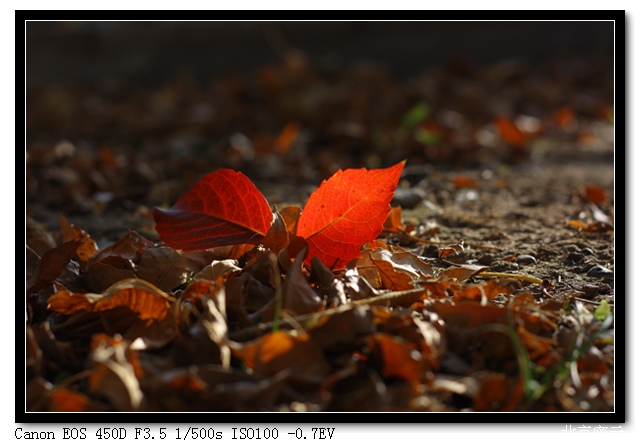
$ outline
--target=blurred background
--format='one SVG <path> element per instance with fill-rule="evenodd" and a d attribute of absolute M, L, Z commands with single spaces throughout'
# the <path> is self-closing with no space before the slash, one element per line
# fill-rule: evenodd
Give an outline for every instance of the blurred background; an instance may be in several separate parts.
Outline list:
<path fill-rule="evenodd" d="M 303 202 L 315 187 L 341 167 L 385 167 L 407 158 L 403 186 L 409 187 L 440 171 L 471 169 L 499 174 L 507 168 L 552 164 L 610 163 L 613 169 L 613 87 L 614 22 L 552 22 L 28 22 L 26 28 L 26 190 L 28 215 L 56 227 L 58 214 L 101 217 L 109 227 L 138 222 L 155 206 L 169 206 L 200 177 L 223 166 L 243 171 L 257 184 L 271 203 Z"/>
<path fill-rule="evenodd" d="M 405 78 L 419 74 L 426 68 L 440 65 L 459 58 L 471 63 L 485 64 L 511 58 L 524 58 L 533 63 L 560 55 L 613 56 L 613 22 L 368 22 L 28 22 L 27 27 L 27 86 L 74 82 L 83 82 L 96 85 L 110 81 L 123 81 L 141 88 L 158 88 L 173 78 L 188 72 L 202 86 L 206 86 L 214 77 L 239 74 L 250 77 L 256 69 L 268 64 L 278 64 L 290 50 L 299 50 L 312 65 L 328 71 L 343 69 L 352 62 L 366 60 L 381 64 L 396 78 Z"/>

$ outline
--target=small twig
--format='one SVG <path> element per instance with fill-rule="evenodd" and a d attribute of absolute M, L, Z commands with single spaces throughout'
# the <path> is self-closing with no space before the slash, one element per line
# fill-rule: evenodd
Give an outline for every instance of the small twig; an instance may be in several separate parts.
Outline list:
<path fill-rule="evenodd" d="M 435 240 L 425 239 L 407 234 L 411 238 L 422 243 L 427 243 L 437 245 L 443 245 L 447 246 L 452 244 L 453 240 L 443 240 L 439 241 Z M 490 245 L 486 245 L 478 243 L 467 243 L 465 240 L 465 245 L 472 247 L 472 248 L 489 250 L 502 251 L 503 248 L 495 246 Z M 392 230 L 387 232 L 393 232 Z"/>
<path fill-rule="evenodd" d="M 294 327 L 290 322 L 294 322 L 304 328 L 307 328 L 314 325 L 322 318 L 347 311 L 357 306 L 369 305 L 372 306 L 390 306 L 409 305 L 420 300 L 423 295 L 426 294 L 426 289 L 420 288 L 408 290 L 388 292 L 372 297 L 351 302 L 345 305 L 315 313 L 300 315 L 283 319 L 283 327 L 286 321 L 287 326 Z M 274 322 L 268 322 L 241 329 L 230 334 L 229 339 L 233 341 L 245 341 L 250 340 L 269 330 L 273 330 Z"/>
<path fill-rule="evenodd" d="M 572 300 L 577 300 L 586 303 L 595 305 L 599 305 L 602 303 L 600 302 L 599 302 L 582 298 L 578 297 L 571 297 Z M 610 308 L 614 308 L 614 304 L 609 303 Z"/>
<path fill-rule="evenodd" d="M 278 331 L 279 327 L 283 298 L 281 277 L 279 267 L 276 259 L 274 255 L 270 255 L 270 259 L 273 269 L 276 289 L 275 296 L 276 301 L 275 308 L 273 325 L 272 330 L 274 332 Z"/>
<path fill-rule="evenodd" d="M 477 274 L 476 273 L 476 277 L 499 278 L 512 278 L 521 280 L 529 282 L 535 284 L 542 285 L 543 280 L 536 277 L 526 275 L 522 274 L 506 273 L 485 271 Z"/>

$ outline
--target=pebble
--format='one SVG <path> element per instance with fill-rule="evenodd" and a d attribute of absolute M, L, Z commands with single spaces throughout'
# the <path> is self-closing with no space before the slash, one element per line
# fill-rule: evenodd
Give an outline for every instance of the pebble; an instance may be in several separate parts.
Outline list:
<path fill-rule="evenodd" d="M 537 260 L 533 256 L 525 254 L 524 254 L 517 256 L 516 261 L 519 265 L 537 264 Z"/>
<path fill-rule="evenodd" d="M 586 247 L 582 249 L 582 253 L 585 255 L 595 255 L 595 252 L 590 248 Z"/>
<path fill-rule="evenodd" d="M 584 293 L 585 294 L 581 297 L 589 299 L 593 299 L 599 294 L 600 288 L 598 285 L 590 284 L 586 284 L 576 288 Z"/>
<path fill-rule="evenodd" d="M 494 256 L 489 254 L 485 254 L 478 259 L 478 263 L 485 266 L 489 266 L 490 264 L 494 262 L 495 258 Z"/>
<path fill-rule="evenodd" d="M 419 188 L 411 188 L 409 189 L 397 189 L 394 194 L 393 201 L 392 199 L 391 205 L 394 206 L 400 205 L 404 209 L 412 209 L 416 207 L 426 196 L 426 192 Z"/>
<path fill-rule="evenodd" d="M 571 252 L 564 261 L 565 264 L 575 264 L 580 262 L 583 258 L 583 254 L 575 252 Z"/>
<path fill-rule="evenodd" d="M 596 265 L 589 270 L 586 275 L 590 277 L 594 277 L 603 279 L 607 279 L 612 277 L 614 273 L 610 270 L 600 265 Z"/>

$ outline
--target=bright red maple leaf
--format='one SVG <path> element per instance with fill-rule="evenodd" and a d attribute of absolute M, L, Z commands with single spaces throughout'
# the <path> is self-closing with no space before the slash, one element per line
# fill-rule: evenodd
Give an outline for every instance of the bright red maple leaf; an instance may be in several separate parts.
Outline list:
<path fill-rule="evenodd" d="M 153 213 L 160 239 L 171 248 L 187 251 L 208 249 L 214 247 L 247 243 L 256 244 L 266 235 L 273 220 L 273 214 L 266 199 L 249 179 L 244 174 L 228 169 L 220 169 L 203 177 L 168 210 L 156 208 Z"/>
<path fill-rule="evenodd" d="M 353 259 L 359 257 L 361 248 L 366 242 L 374 240 L 380 233 L 390 210 L 390 203 L 399 180 L 405 160 L 393 166 L 385 169 L 366 170 L 365 168 L 340 170 L 327 180 L 323 181 L 316 191 L 311 195 L 303 210 L 298 222 L 297 235 L 307 240 L 309 252 L 305 260 L 305 264 L 310 264 L 311 259 L 317 256 L 327 266 L 334 269 L 341 269 Z"/>

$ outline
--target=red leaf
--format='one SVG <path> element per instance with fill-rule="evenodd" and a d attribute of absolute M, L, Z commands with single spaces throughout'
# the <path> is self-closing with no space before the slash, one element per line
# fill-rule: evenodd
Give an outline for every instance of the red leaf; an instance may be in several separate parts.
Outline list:
<path fill-rule="evenodd" d="M 274 150 L 280 154 L 284 154 L 288 152 L 291 148 L 298 137 L 300 130 L 300 126 L 296 121 L 291 121 L 285 125 L 281 132 L 274 142 Z"/>
<path fill-rule="evenodd" d="M 167 210 L 156 208 L 153 213 L 160 239 L 172 248 L 187 251 L 209 249 L 214 247 L 247 243 L 257 244 L 266 234 L 273 220 L 273 215 L 266 199 L 244 174 L 228 169 L 221 169 L 206 175 L 181 197 L 171 209 Z"/>
<path fill-rule="evenodd" d="M 405 160 L 389 168 L 373 170 L 355 169 L 340 170 L 327 180 L 322 182 L 318 189 L 311 195 L 298 221 L 297 234 L 307 240 L 309 251 L 304 263 L 309 264 L 313 257 L 319 257 L 324 264 L 333 269 L 342 269 L 349 261 L 360 256 L 360 250 L 364 243 L 374 240 L 380 233 L 390 210 L 390 204 L 405 162 Z"/>
<path fill-rule="evenodd" d="M 555 112 L 552 117 L 553 121 L 557 126 L 562 127 L 568 127 L 572 125 L 576 122 L 576 117 L 575 113 L 571 108 L 567 107 L 563 107 Z"/>
<path fill-rule="evenodd" d="M 605 202 L 607 198 L 605 191 L 600 187 L 596 185 L 585 185 L 584 187 L 586 200 L 598 204 Z"/>
<path fill-rule="evenodd" d="M 477 180 L 467 176 L 458 176 L 453 179 L 453 185 L 457 188 L 474 188 L 478 186 L 478 184 Z"/>
<path fill-rule="evenodd" d="M 497 116 L 494 122 L 498 133 L 505 143 L 511 146 L 517 147 L 521 147 L 525 144 L 526 140 L 525 136 L 515 124 L 513 121 L 506 117 L 502 116 Z"/>

